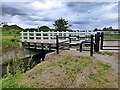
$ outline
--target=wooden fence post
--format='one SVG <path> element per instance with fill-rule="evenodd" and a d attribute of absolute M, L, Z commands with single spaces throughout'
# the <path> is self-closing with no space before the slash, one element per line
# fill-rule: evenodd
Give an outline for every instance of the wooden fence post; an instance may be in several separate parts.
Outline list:
<path fill-rule="evenodd" d="M 52 31 L 51 34 L 51 38 L 54 39 L 54 31 Z"/>
<path fill-rule="evenodd" d="M 27 42 L 30 42 L 29 31 L 27 31 Z"/>
<path fill-rule="evenodd" d="M 76 40 L 78 40 L 77 35 L 78 37 L 78 31 L 76 31 Z"/>
<path fill-rule="evenodd" d="M 64 32 L 62 30 L 62 37 L 64 37 Z"/>
<path fill-rule="evenodd" d="M 103 44 L 104 34 L 105 33 L 101 32 L 101 44 L 100 49 L 103 50 Z"/>
<path fill-rule="evenodd" d="M 57 31 L 57 35 L 59 36 L 59 31 Z"/>
<path fill-rule="evenodd" d="M 93 56 L 93 35 L 91 35 L 91 47 L 90 52 L 90 56 Z"/>
<path fill-rule="evenodd" d="M 22 42 L 24 42 L 24 32 L 23 31 L 21 32 Z"/>
<path fill-rule="evenodd" d="M 43 31 L 41 31 L 41 41 L 43 44 Z"/>
<path fill-rule="evenodd" d="M 35 50 L 37 46 L 36 43 L 36 31 L 34 31 L 34 46 Z"/>
<path fill-rule="evenodd" d="M 56 35 L 56 49 L 58 55 L 59 53 L 59 44 L 58 35 Z"/>
<path fill-rule="evenodd" d="M 34 31 L 34 42 L 36 42 L 36 31 Z"/>
<path fill-rule="evenodd" d="M 28 48 L 30 48 L 30 42 L 29 31 L 27 31 L 27 38 Z"/>
<path fill-rule="evenodd" d="M 69 36 L 69 32 L 67 30 L 66 33 L 65 37 L 70 37 Z M 66 38 L 66 40 L 70 40 L 67 38 Z"/>
<path fill-rule="evenodd" d="M 51 38 L 51 32 L 49 30 L 48 34 L 48 38 L 50 44 Z"/>

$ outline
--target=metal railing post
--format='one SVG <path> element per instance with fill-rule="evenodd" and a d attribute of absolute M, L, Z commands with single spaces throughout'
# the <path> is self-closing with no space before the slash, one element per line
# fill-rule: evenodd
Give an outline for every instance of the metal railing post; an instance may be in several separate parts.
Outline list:
<path fill-rule="evenodd" d="M 100 49 L 103 50 L 103 42 L 104 34 L 105 33 L 101 32 L 101 44 Z"/>
<path fill-rule="evenodd" d="M 71 49 L 71 33 L 69 36 L 69 46 Z"/>
<path fill-rule="evenodd" d="M 59 53 L 59 44 L 58 35 L 56 35 L 56 51 L 58 55 Z"/>
<path fill-rule="evenodd" d="M 90 52 L 90 56 L 93 56 L 93 35 L 91 35 L 91 47 Z"/>

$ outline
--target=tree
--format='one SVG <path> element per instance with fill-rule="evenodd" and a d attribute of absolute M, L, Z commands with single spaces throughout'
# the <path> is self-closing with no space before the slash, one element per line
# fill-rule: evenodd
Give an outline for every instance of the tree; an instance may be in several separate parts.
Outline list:
<path fill-rule="evenodd" d="M 109 31 L 113 30 L 112 27 L 109 27 L 108 30 Z"/>
<path fill-rule="evenodd" d="M 23 31 L 27 32 L 28 31 L 33 32 L 38 30 L 35 28 L 27 28 Z"/>
<path fill-rule="evenodd" d="M 68 31 L 70 26 L 72 26 L 67 23 L 69 22 L 62 18 L 59 19 L 55 20 L 53 25 L 54 25 L 56 30 L 59 31 Z"/>
<path fill-rule="evenodd" d="M 104 31 L 106 31 L 108 29 L 104 27 L 103 30 Z"/>
<path fill-rule="evenodd" d="M 50 28 L 49 27 L 44 25 L 44 26 L 39 27 L 39 31 L 45 31 L 43 32 L 47 31 L 45 32 L 50 31 Z"/>
<path fill-rule="evenodd" d="M 98 29 L 96 28 L 92 31 L 98 31 Z"/>
<path fill-rule="evenodd" d="M 17 25 L 3 25 L 2 29 L 3 33 L 12 34 L 18 34 L 22 31 L 24 30 L 24 29 Z"/>

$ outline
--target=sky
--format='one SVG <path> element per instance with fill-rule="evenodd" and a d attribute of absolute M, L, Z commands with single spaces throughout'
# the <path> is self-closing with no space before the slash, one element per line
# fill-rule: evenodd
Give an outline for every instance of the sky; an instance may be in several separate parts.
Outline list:
<path fill-rule="evenodd" d="M 94 30 L 92 29 L 97 28 L 101 29 L 105 27 L 109 27 L 111 26 L 114 28 L 118 28 L 118 3 L 117 1 L 111 2 L 82 2 L 78 1 L 70 2 L 59 0 L 41 0 L 27 1 L 22 0 L 22 2 L 16 2 L 19 0 L 12 2 L 8 2 L 8 0 L 6 2 L 2 2 L 2 14 L 0 17 L 1 17 L 3 22 L 8 22 L 9 25 L 13 25 L 16 24 L 23 28 L 38 28 L 36 27 L 45 25 L 51 28 L 54 28 L 53 24 L 55 20 L 61 18 L 61 17 L 68 21 L 71 26 L 70 28 L 72 29 L 83 30 Z"/>

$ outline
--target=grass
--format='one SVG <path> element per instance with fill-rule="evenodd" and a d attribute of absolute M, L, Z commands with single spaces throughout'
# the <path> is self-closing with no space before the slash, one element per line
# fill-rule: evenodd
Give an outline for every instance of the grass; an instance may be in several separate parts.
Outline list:
<path fill-rule="evenodd" d="M 115 34 L 120 34 L 118 31 L 104 31 L 104 34 L 106 34 L 104 37 L 105 40 L 120 40 L 120 39 L 119 35 L 114 35 Z M 113 34 L 112 36 L 108 34 Z M 108 36 L 107 37 L 107 35 L 108 35 Z"/>
<path fill-rule="evenodd" d="M 20 72 L 16 72 L 16 74 L 14 75 L 10 74 L 6 76 L 6 77 L 2 79 L 2 88 L 19 88 L 18 81 L 20 78 L 21 73 Z"/>
<path fill-rule="evenodd" d="M 5 88 L 19 88 L 19 84 L 18 83 L 20 79 L 22 73 L 19 67 L 19 70 L 17 67 L 19 66 L 15 67 L 15 70 L 17 71 L 13 71 L 14 73 L 15 74 L 9 73 L 9 70 L 7 71 L 8 73 L 1 79 L 2 85 L 3 90 Z M 16 66 L 16 65 L 15 64 L 15 66 Z"/>
<path fill-rule="evenodd" d="M 120 37 L 118 36 L 104 36 L 104 40 L 120 40 Z"/>
<path fill-rule="evenodd" d="M 104 84 L 108 83 L 108 78 L 107 80 L 105 76 L 103 76 L 107 73 L 106 72 L 108 73 L 108 69 L 109 70 L 111 66 L 109 64 L 103 63 L 98 62 L 98 67 L 97 65 L 98 71 L 96 74 L 92 74 L 91 72 L 90 77 L 93 81 L 93 84 L 90 86 L 88 87 L 100 87 L 98 88 L 102 87 L 105 87 Z"/>
<path fill-rule="evenodd" d="M 1 50 L 2 48 L 2 53 L 4 53 L 8 51 L 13 50 L 17 48 L 19 48 L 19 39 L 20 39 L 19 35 L 9 35 L 3 34 L 2 37 L 2 46 Z M 17 39 L 14 41 L 12 41 L 12 39 Z"/>
<path fill-rule="evenodd" d="M 39 88 L 68 88 L 72 87 L 83 88 L 97 88 L 106 87 L 107 83 L 111 83 L 111 81 L 105 76 L 107 73 L 108 77 L 113 77 L 109 72 L 111 73 L 111 67 L 109 64 L 96 61 L 94 57 L 84 57 L 72 55 L 70 54 L 66 51 L 63 51 L 65 52 L 57 56 L 55 54 L 50 60 L 42 62 L 41 64 L 37 66 L 32 70 L 27 73 L 28 74 L 23 74 L 20 81 L 19 85 L 22 86 L 32 88 L 30 87 Z M 80 77 L 83 79 L 83 81 L 79 80 Z M 84 70 L 86 69 L 87 71 Z M 80 76 L 81 75 L 82 75 L 82 77 Z M 76 83 L 77 82 L 79 83 Z"/>
<path fill-rule="evenodd" d="M 10 66 L 10 63 L 8 64 L 7 69 L 7 74 L 3 76 L 3 77 L 0 81 L 1 83 L 2 81 L 2 87 L 3 89 L 8 88 L 24 88 L 19 85 L 19 81 L 21 76 L 24 72 L 25 68 L 24 65 L 24 61 L 19 59 L 17 56 L 17 59 L 12 59 L 12 66 Z M 28 69 L 31 67 L 29 66 L 27 68 Z M 29 63 L 27 64 L 29 65 Z"/>
<path fill-rule="evenodd" d="M 77 75 L 80 71 L 82 69 L 87 66 L 91 64 L 92 63 L 91 59 L 92 60 L 91 58 L 77 57 L 65 57 L 64 59 L 59 61 L 60 62 L 56 63 L 64 68 L 66 73 L 68 77 L 66 78 L 73 81 Z M 86 60 L 86 61 L 85 62 L 85 60 Z"/>

